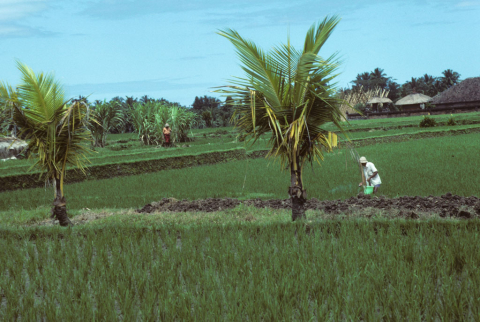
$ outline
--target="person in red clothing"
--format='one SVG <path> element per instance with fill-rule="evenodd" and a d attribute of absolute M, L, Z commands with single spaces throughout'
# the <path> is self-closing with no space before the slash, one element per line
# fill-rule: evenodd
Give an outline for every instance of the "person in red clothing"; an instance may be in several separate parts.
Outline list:
<path fill-rule="evenodd" d="M 168 123 L 166 123 L 164 128 L 163 129 L 164 141 L 166 145 L 170 145 L 171 128 L 170 128 Z"/>

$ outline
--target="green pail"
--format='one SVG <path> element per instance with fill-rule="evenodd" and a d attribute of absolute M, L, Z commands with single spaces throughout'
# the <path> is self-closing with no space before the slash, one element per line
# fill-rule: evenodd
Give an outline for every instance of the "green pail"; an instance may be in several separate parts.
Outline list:
<path fill-rule="evenodd" d="M 372 186 L 365 186 L 364 189 L 364 194 L 372 194 L 373 192 L 374 187 Z"/>

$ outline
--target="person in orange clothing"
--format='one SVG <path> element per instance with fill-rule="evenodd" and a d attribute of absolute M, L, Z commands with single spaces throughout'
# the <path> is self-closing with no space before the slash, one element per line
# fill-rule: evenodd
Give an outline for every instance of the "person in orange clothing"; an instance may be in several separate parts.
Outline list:
<path fill-rule="evenodd" d="M 164 128 L 163 129 L 164 141 L 166 145 L 170 145 L 171 128 L 170 128 L 168 123 L 166 123 Z"/>

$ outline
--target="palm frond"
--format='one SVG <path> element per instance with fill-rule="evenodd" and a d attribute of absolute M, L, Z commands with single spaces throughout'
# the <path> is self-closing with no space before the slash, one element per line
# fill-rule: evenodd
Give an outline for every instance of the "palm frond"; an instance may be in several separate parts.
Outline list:
<path fill-rule="evenodd" d="M 237 102 L 234 113 L 235 125 L 239 130 L 247 135 L 248 140 L 254 142 L 262 135 L 270 135 L 269 143 L 271 148 L 267 156 L 279 158 L 283 166 L 290 165 L 294 168 L 301 167 L 305 161 L 318 161 L 323 159 L 323 151 L 329 151 L 333 148 L 327 132 L 321 128 L 325 123 L 332 122 L 337 126 L 340 132 L 344 132 L 341 122 L 345 119 L 339 108 L 343 101 L 336 94 L 335 81 L 339 64 L 336 53 L 325 59 L 318 54 L 340 20 L 335 15 L 315 24 L 308 30 L 302 53 L 292 47 L 289 40 L 286 44 L 275 47 L 272 52 L 264 52 L 253 43 L 244 39 L 235 31 L 228 29 L 218 33 L 228 39 L 235 46 L 246 75 L 242 78 L 238 77 L 230 81 L 231 85 L 223 87 L 215 91 L 232 96 Z"/>

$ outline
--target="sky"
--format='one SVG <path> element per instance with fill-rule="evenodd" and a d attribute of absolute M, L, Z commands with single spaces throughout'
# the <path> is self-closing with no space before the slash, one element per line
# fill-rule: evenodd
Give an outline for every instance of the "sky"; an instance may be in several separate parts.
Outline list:
<path fill-rule="evenodd" d="M 216 33 L 229 27 L 267 51 L 280 44 L 286 43 L 288 34 L 294 47 L 301 49 L 308 28 L 328 16 L 338 15 L 342 20 L 319 53 L 326 57 L 338 52 L 342 62 L 337 80 L 339 87 L 349 87 L 357 74 L 371 71 L 378 67 L 400 84 L 426 73 L 440 77 L 443 70 L 451 69 L 461 74 L 461 79 L 480 76 L 480 0 L 369 0 L 295 0 L 200 0 L 0 0 L 0 81 L 14 85 L 20 83 L 21 76 L 15 61 L 25 63 L 36 72 L 52 72 L 65 87 L 68 97 L 88 96 L 89 100 L 108 100 L 116 96 L 124 96 L 163 98 L 189 107 L 197 96 L 214 96 L 224 100 L 220 94 L 213 93 L 214 87 L 226 85 L 235 77 L 244 75 L 233 46 L 227 39 Z"/>

